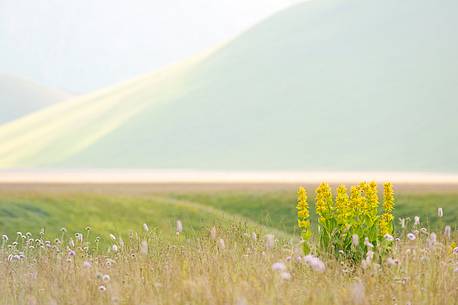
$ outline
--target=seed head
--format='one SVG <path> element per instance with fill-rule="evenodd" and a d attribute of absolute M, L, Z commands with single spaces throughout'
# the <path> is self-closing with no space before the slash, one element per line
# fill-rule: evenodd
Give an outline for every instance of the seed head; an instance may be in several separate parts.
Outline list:
<path fill-rule="evenodd" d="M 286 271 L 286 265 L 282 262 L 277 262 L 272 265 L 272 270 L 275 271 Z"/>
<path fill-rule="evenodd" d="M 268 234 L 265 236 L 266 242 L 266 248 L 269 250 L 273 248 L 274 248 L 275 244 L 275 238 L 273 234 Z"/>
<path fill-rule="evenodd" d="M 412 241 L 416 239 L 416 235 L 412 233 L 408 233 L 407 236 L 408 239 Z"/>
<path fill-rule="evenodd" d="M 179 220 L 177 220 L 176 223 L 176 230 L 177 234 L 180 234 L 183 230 L 183 226 L 181 221 Z"/>
<path fill-rule="evenodd" d="M 448 239 L 450 240 L 451 236 L 451 228 L 448 224 L 447 226 L 445 226 L 444 232 L 444 236 Z"/>
<path fill-rule="evenodd" d="M 443 208 L 438 208 L 438 217 L 443 217 Z"/>
<path fill-rule="evenodd" d="M 353 234 L 352 237 L 352 244 L 354 247 L 358 247 L 359 245 L 359 236 L 357 234 Z"/>

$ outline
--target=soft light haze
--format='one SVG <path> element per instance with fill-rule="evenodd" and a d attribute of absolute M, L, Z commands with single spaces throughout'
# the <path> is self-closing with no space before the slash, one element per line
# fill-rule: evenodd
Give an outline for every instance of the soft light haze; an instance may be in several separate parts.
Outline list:
<path fill-rule="evenodd" d="M 230 38 L 269 15 L 298 0 L 175 0 L 171 1 L 149 0 L 124 1 L 120 0 L 74 0 L 70 1 L 50 0 L 31 1 L 21 0 L 0 0 L 0 74 L 9 74 L 30 79 L 51 87 L 61 88 L 77 93 L 85 92 L 135 77 L 139 74 L 144 74 L 184 59 L 199 51 L 209 48 Z"/>

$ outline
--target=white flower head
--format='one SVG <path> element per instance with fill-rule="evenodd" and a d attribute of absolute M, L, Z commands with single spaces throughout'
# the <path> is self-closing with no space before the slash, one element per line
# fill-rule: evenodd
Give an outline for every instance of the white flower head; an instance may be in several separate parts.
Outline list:
<path fill-rule="evenodd" d="M 115 235 L 111 234 L 109 235 L 112 240 L 115 241 L 116 239 Z"/>
<path fill-rule="evenodd" d="M 286 271 L 286 265 L 282 262 L 277 262 L 272 265 L 272 270 L 275 271 Z"/>
<path fill-rule="evenodd" d="M 8 236 L 4 234 L 3 236 L 2 234 L 2 241 L 3 239 L 6 243 L 8 240 Z"/>
<path fill-rule="evenodd" d="M 447 226 L 445 226 L 444 232 L 444 236 L 448 239 L 450 240 L 451 238 L 451 228 L 448 224 Z"/>
<path fill-rule="evenodd" d="M 251 237 L 253 241 L 257 241 L 257 236 L 256 232 L 252 232 L 251 235 Z"/>
<path fill-rule="evenodd" d="M 101 292 L 105 292 L 106 290 L 106 286 L 102 285 L 101 284 L 98 288 L 99 291 Z"/>
<path fill-rule="evenodd" d="M 140 245 L 140 252 L 141 254 L 146 256 L 148 253 L 148 242 L 145 240 L 143 240 Z"/>
<path fill-rule="evenodd" d="M 365 237 L 364 245 L 368 248 L 372 248 L 375 246 L 370 242 L 368 237 Z"/>
<path fill-rule="evenodd" d="M 420 225 L 420 217 L 419 216 L 415 216 L 414 219 L 414 225 Z"/>
<path fill-rule="evenodd" d="M 408 239 L 412 241 L 414 241 L 416 239 L 416 235 L 412 233 L 408 233 L 407 236 Z"/>
<path fill-rule="evenodd" d="M 280 273 L 280 277 L 281 279 L 286 281 L 290 280 L 292 276 L 291 275 L 289 272 L 285 271 L 281 272 Z"/>
<path fill-rule="evenodd" d="M 111 249 L 114 253 L 118 252 L 118 246 L 115 244 L 113 244 L 111 248 Z"/>
<path fill-rule="evenodd" d="M 143 227 L 144 231 L 147 232 L 149 231 L 149 228 L 147 224 L 145 223 L 144 222 Z"/>
<path fill-rule="evenodd" d="M 357 234 L 353 234 L 352 237 L 352 244 L 354 247 L 358 247 L 359 245 L 359 236 Z"/>
<path fill-rule="evenodd" d="M 218 247 L 220 250 L 224 250 L 225 248 L 225 243 L 223 239 L 219 239 L 218 243 Z"/>
<path fill-rule="evenodd" d="M 394 237 L 391 235 L 387 233 L 387 234 L 384 235 L 384 238 L 388 241 L 394 241 Z"/>
<path fill-rule="evenodd" d="M 371 250 L 368 250 L 366 254 L 366 260 L 371 261 L 372 261 L 374 254 L 375 253 Z"/>
<path fill-rule="evenodd" d="M 438 211 L 438 217 L 443 217 L 443 208 L 438 208 L 437 213 Z"/>
<path fill-rule="evenodd" d="M 92 263 L 89 261 L 84 261 L 83 263 L 83 267 L 86 269 L 90 269 L 92 267 Z"/>
<path fill-rule="evenodd" d="M 386 261 L 387 265 L 391 266 L 395 266 L 399 265 L 399 260 L 391 258 L 392 257 L 387 258 Z"/>
<path fill-rule="evenodd" d="M 272 234 L 268 234 L 265 236 L 266 242 L 266 247 L 267 249 L 271 249 L 274 248 L 275 244 L 275 236 Z"/>
<path fill-rule="evenodd" d="M 317 257 L 309 254 L 304 257 L 304 262 L 308 264 L 313 270 L 320 273 L 324 272 L 326 268 L 324 263 Z"/>
<path fill-rule="evenodd" d="M 178 234 L 182 233 L 183 229 L 183 225 L 181 221 L 179 220 L 177 220 L 176 223 L 176 233 Z"/>
<path fill-rule="evenodd" d="M 212 240 L 216 240 L 217 236 L 217 230 L 215 226 L 213 226 L 210 231 L 210 236 Z"/>
<path fill-rule="evenodd" d="M 105 282 L 109 282 L 111 279 L 109 275 L 108 274 L 104 274 L 102 278 L 103 281 Z"/>

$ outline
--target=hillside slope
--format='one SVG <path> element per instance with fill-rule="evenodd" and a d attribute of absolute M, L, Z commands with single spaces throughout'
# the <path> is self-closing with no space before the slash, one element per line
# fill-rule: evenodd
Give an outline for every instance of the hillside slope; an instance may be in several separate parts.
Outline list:
<path fill-rule="evenodd" d="M 458 172 L 458 119 L 458 21 L 454 14 L 458 9 L 458 2 L 451 0 L 436 1 L 432 0 L 314 0 L 293 7 L 277 14 L 217 50 L 166 70 L 53 107 L 0 128 L 0 167 L 127 168 L 158 168 L 252 170 L 368 170 Z"/>
<path fill-rule="evenodd" d="M 69 98 L 71 95 L 63 91 L 47 88 L 31 81 L 4 75 L 0 75 L 0 106 L 2 110 L 0 113 L 0 124 L 8 122 L 55 103 Z"/>

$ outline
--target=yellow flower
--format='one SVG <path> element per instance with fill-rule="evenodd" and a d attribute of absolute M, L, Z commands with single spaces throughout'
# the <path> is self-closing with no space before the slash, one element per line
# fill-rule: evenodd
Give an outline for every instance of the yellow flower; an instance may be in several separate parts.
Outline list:
<path fill-rule="evenodd" d="M 394 195 L 393 188 L 392 184 L 387 182 L 388 183 L 384 183 L 384 202 L 383 204 L 384 212 L 392 212 L 394 207 Z"/>
<path fill-rule="evenodd" d="M 352 213 L 351 208 L 352 210 L 347 192 L 345 185 L 341 185 L 337 187 L 336 203 L 336 207 L 337 219 L 339 223 L 344 224 L 349 217 L 350 217 Z"/>
<path fill-rule="evenodd" d="M 392 223 L 394 218 L 392 214 L 388 213 L 383 213 L 385 214 L 382 214 L 379 220 L 379 232 L 380 236 L 384 236 L 386 234 L 392 234 L 393 232 L 393 227 Z"/>
<path fill-rule="evenodd" d="M 319 217 L 319 221 L 322 222 L 326 221 L 326 219 L 331 217 L 334 209 L 333 204 L 333 199 L 331 189 L 329 184 L 327 183 L 321 183 L 319 187 L 316 190 L 316 211 Z"/>
<path fill-rule="evenodd" d="M 353 186 L 351 187 L 350 196 L 350 203 L 352 208 L 353 216 L 359 216 L 364 214 L 365 208 L 365 200 L 361 193 L 361 189 L 360 186 Z"/>
<path fill-rule="evenodd" d="M 379 199 L 378 196 L 377 184 L 375 182 L 371 182 L 371 183 L 365 185 L 365 191 L 367 204 L 368 214 L 369 215 L 374 218 L 377 216 L 378 212 Z"/>
<path fill-rule="evenodd" d="M 305 240 L 306 240 L 310 237 L 311 233 L 309 229 L 310 228 L 309 211 L 309 207 L 307 201 L 307 194 L 306 190 L 302 187 L 301 186 L 298 190 L 297 195 L 297 205 L 298 225 L 301 230 L 302 228 L 302 235 L 304 239 Z"/>

